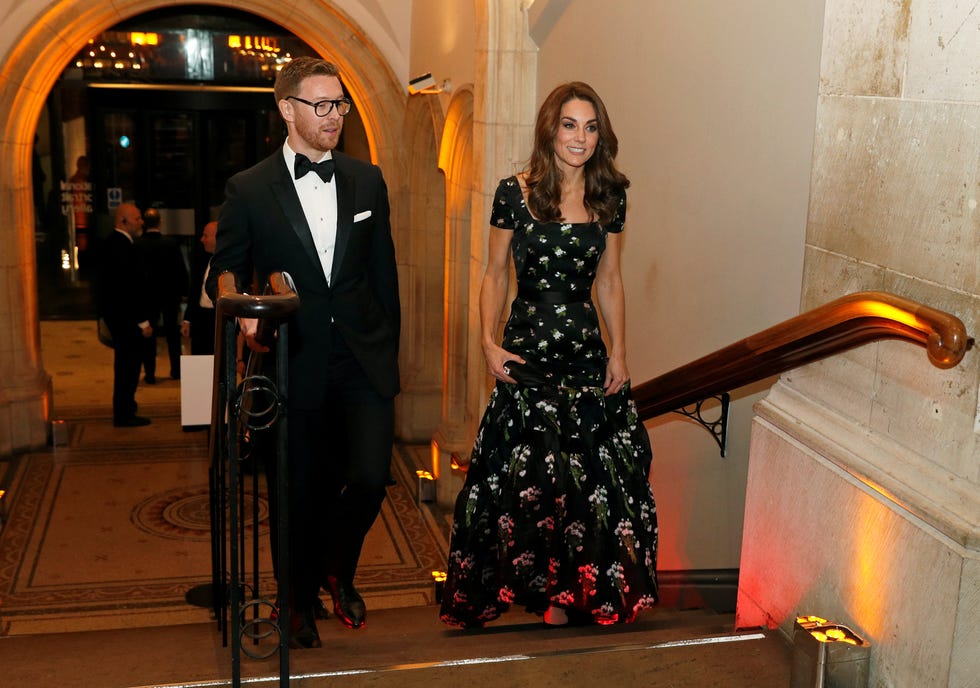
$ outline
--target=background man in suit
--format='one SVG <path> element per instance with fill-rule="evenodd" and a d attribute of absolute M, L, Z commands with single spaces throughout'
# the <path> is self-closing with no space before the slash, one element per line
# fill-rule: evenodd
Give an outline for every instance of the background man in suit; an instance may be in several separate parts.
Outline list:
<path fill-rule="evenodd" d="M 206 224 L 202 230 L 200 241 L 202 250 L 195 255 L 192 263 L 191 284 L 181 330 L 182 336 L 190 339 L 190 354 L 195 355 L 214 355 L 215 315 L 214 305 L 204 288 L 204 284 L 210 271 L 211 262 L 216 246 L 217 222 L 213 221 Z"/>
<path fill-rule="evenodd" d="M 187 270 L 180 247 L 172 237 L 165 236 L 160 230 L 161 216 L 158 209 L 149 207 L 143 215 L 143 232 L 136 243 L 141 255 L 147 275 L 148 291 L 151 309 L 150 320 L 154 328 L 154 335 L 149 339 L 145 348 L 144 366 L 146 383 L 155 384 L 157 344 L 156 335 L 162 334 L 166 342 L 170 369 L 170 378 L 180 379 L 180 302 L 187 292 L 188 280 Z"/>
<path fill-rule="evenodd" d="M 116 210 L 113 230 L 102 243 L 100 267 L 96 283 L 96 300 L 99 316 L 105 320 L 112 338 L 114 351 L 113 420 L 115 426 L 130 427 L 150 424 L 150 419 L 136 415 L 137 407 L 135 397 L 146 339 L 152 335 L 146 291 L 145 273 L 134 242 L 142 231 L 142 217 L 138 207 L 129 203 L 122 203 Z"/>
<path fill-rule="evenodd" d="M 217 275 L 232 270 L 242 286 L 250 284 L 254 271 L 261 289 L 269 272 L 283 270 L 292 277 L 302 305 L 289 324 L 288 432 L 290 484 L 291 643 L 295 648 L 321 645 L 313 616 L 321 585 L 331 593 L 336 616 L 351 629 L 364 625 L 366 609 L 353 583 L 363 540 L 379 512 L 386 491 L 394 433 L 394 397 L 399 391 L 398 357 L 400 307 L 386 183 L 379 168 L 335 151 L 351 101 L 345 96 L 336 66 L 322 59 L 301 57 L 286 64 L 277 77 L 274 94 L 288 133 L 283 149 L 229 180 L 219 220 L 216 249 L 207 289 L 214 298 Z M 260 351 L 266 348 L 255 339 L 256 322 L 242 322 L 241 327 L 249 348 Z"/>

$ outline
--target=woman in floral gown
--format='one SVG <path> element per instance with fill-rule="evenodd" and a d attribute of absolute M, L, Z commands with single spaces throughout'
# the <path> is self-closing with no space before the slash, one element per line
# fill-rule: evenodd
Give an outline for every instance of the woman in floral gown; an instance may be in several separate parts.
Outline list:
<path fill-rule="evenodd" d="M 524 173 L 500 181 L 492 208 L 488 263 L 480 294 L 482 344 L 490 372 L 497 380 L 476 438 L 464 486 L 456 502 L 441 620 L 459 627 L 483 626 L 516 604 L 544 616 L 545 623 L 592 622 L 604 624 L 633 621 L 638 611 L 656 604 L 657 519 L 648 479 L 651 457 L 647 431 L 638 420 L 630 392 L 625 347 L 625 304 L 620 269 L 620 238 L 625 222 L 627 177 L 614 167 L 618 144 L 603 103 L 590 85 L 575 81 L 558 87 L 547 97 L 538 114 L 534 150 Z M 518 287 L 500 345 L 494 340 L 509 288 L 509 260 L 514 259 Z M 601 335 L 593 288 L 609 341 L 608 353 Z"/>

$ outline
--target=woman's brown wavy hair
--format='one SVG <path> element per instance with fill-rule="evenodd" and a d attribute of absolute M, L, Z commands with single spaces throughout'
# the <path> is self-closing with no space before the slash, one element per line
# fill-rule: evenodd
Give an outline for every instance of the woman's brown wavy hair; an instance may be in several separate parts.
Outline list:
<path fill-rule="evenodd" d="M 528 189 L 528 206 L 533 216 L 543 221 L 561 221 L 560 208 L 562 174 L 556 163 L 554 141 L 560 124 L 561 108 L 568 101 L 577 99 L 591 103 L 595 109 L 598 128 L 598 140 L 594 154 L 585 164 L 585 206 L 601 224 L 607 224 L 614 218 L 622 192 L 630 185 L 629 179 L 615 167 L 615 159 L 618 152 L 618 140 L 614 132 L 604 103 L 593 88 L 584 82 L 569 82 L 556 87 L 547 97 L 538 111 L 534 134 L 534 146 L 525 171 L 525 183 Z"/>

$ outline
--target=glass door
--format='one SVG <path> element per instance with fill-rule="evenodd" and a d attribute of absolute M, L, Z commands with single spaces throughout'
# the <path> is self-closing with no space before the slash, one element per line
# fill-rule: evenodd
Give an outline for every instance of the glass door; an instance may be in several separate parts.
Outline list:
<path fill-rule="evenodd" d="M 199 126 L 197 113 L 185 111 L 173 112 L 151 112 L 147 114 L 147 142 L 146 207 L 156 207 L 161 213 L 161 232 L 170 235 L 193 237 L 198 229 L 197 211 L 200 204 L 201 188 L 200 169 L 197 152 Z"/>

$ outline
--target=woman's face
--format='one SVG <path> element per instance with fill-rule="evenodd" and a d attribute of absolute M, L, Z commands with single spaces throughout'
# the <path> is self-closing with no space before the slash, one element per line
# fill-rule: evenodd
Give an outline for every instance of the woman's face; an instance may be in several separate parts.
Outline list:
<path fill-rule="evenodd" d="M 560 168 L 580 168 L 590 159 L 594 152 L 599 139 L 598 126 L 595 109 L 591 102 L 573 98 L 562 105 L 558 128 L 554 142 L 554 151 Z"/>

